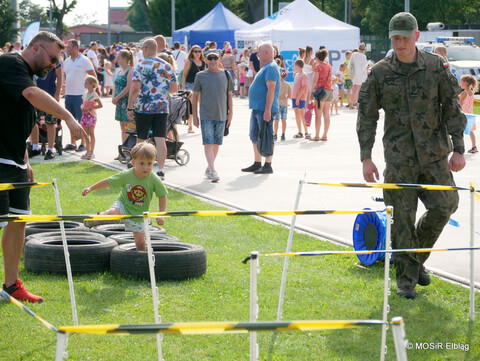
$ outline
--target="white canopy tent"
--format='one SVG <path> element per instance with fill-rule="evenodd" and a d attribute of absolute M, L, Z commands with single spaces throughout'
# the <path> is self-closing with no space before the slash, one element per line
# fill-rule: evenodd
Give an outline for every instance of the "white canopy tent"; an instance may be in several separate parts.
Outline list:
<path fill-rule="evenodd" d="M 238 49 L 253 47 L 264 41 L 270 41 L 278 47 L 285 60 L 288 73 L 293 74 L 293 64 L 298 55 L 298 47 L 313 46 L 315 52 L 322 45 L 326 47 L 329 52 L 329 60 L 335 71 L 345 58 L 344 52 L 358 47 L 360 40 L 360 29 L 336 19 L 324 13 L 307 0 L 296 0 L 274 14 L 240 30 L 235 31 L 235 40 Z"/>

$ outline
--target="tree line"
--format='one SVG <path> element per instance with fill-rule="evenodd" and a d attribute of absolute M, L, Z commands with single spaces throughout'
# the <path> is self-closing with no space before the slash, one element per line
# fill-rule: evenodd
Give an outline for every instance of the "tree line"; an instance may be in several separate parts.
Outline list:
<path fill-rule="evenodd" d="M 376 35 L 385 39 L 388 35 L 388 23 L 391 17 L 404 9 L 404 0 L 309 0 L 316 6 L 329 15 L 344 22 L 345 14 L 345 3 L 349 4 L 351 24 L 360 28 L 360 34 L 365 35 Z M 410 10 L 417 18 L 420 30 L 426 30 L 426 24 L 430 22 L 442 22 L 446 24 L 480 24 L 480 0 L 441 0 L 441 4 L 436 0 L 410 0 Z M 171 35 L 171 0 L 132 0 L 128 10 L 127 20 L 132 28 L 137 31 L 150 31 L 156 34 Z M 11 40 L 17 35 L 12 25 L 19 19 L 23 27 L 34 21 L 40 21 L 42 26 L 49 26 L 49 8 L 35 4 L 28 0 L 21 0 L 19 14 L 11 9 L 11 0 L 0 0 L 0 44 Z M 215 7 L 219 0 L 175 0 L 175 20 L 177 29 L 187 26 L 198 20 Z M 223 0 L 222 3 L 232 12 L 247 22 L 252 23 L 262 19 L 264 12 L 264 0 Z M 60 36 L 68 32 L 68 28 L 63 21 L 65 15 L 74 10 L 78 0 L 52 0 L 55 33 Z M 279 0 L 273 0 L 274 10 L 278 10 Z"/>

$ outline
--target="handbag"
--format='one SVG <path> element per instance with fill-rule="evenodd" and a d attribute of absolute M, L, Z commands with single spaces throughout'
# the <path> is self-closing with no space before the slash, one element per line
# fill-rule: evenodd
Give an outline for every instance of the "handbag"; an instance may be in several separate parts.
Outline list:
<path fill-rule="evenodd" d="M 273 134 L 270 130 L 270 128 L 267 121 L 263 121 L 259 130 L 257 141 L 257 147 L 259 152 L 261 156 L 265 157 L 269 157 L 273 155 L 274 142 L 273 138 Z"/>
<path fill-rule="evenodd" d="M 324 87 L 320 87 L 312 93 L 313 97 L 318 101 L 320 102 L 326 95 L 326 92 Z"/>
<path fill-rule="evenodd" d="M 307 110 L 305 113 L 305 122 L 306 126 L 310 126 L 311 125 L 311 121 L 313 113 L 313 110 L 315 106 L 314 101 L 310 101 L 307 106 Z"/>
<path fill-rule="evenodd" d="M 226 70 L 224 70 L 225 74 L 227 78 L 227 116 L 230 110 L 229 108 L 228 97 L 228 85 L 231 78 L 229 72 Z M 224 136 L 228 136 L 229 134 L 229 126 L 227 126 L 227 120 L 225 123 L 224 134 Z"/>

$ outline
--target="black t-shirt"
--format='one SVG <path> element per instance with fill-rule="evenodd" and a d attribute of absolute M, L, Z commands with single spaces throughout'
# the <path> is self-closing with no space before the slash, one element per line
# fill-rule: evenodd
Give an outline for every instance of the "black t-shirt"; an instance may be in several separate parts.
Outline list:
<path fill-rule="evenodd" d="M 249 59 L 253 64 L 254 68 L 256 72 L 259 72 L 260 68 L 260 62 L 257 56 L 257 53 L 255 52 L 250 55 L 250 59 Z"/>
<path fill-rule="evenodd" d="M 30 134 L 35 123 L 35 112 L 34 108 L 26 98 L 22 95 L 23 90 L 36 84 L 33 78 L 34 73 L 26 61 L 18 54 L 6 54 L 0 56 L 0 130 L 0 163 L 7 163 L 3 160 L 9 160 L 21 165 L 25 164 L 24 156 L 26 149 L 26 141 Z"/>

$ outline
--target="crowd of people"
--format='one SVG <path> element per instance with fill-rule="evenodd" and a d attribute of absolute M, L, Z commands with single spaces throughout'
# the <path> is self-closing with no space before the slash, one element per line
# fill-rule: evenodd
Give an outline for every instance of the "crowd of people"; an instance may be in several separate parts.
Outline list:
<path fill-rule="evenodd" d="M 115 118 L 120 124 L 122 141 L 126 139 L 128 130 L 135 127 L 138 143 L 132 151 L 132 169 L 86 188 L 83 193 L 115 185 L 124 187 L 118 200 L 105 214 L 133 214 L 148 204 L 154 191 L 159 198 L 159 211 L 166 210 L 166 191 L 161 180 L 165 178 L 164 164 L 167 153 L 166 142 L 170 95 L 181 90 L 192 92 L 192 113 L 188 123 L 190 133 L 200 126 L 207 165 L 204 175 L 214 184 L 221 179 L 214 163 L 233 117 L 233 96 L 247 97 L 251 112 L 249 136 L 253 146 L 253 164 L 240 171 L 258 174 L 272 174 L 273 146 L 281 124 L 280 142 L 286 139 L 287 110 L 290 98 L 298 131 L 293 137 L 327 142 L 331 114 L 344 107 L 358 112 L 357 130 L 365 180 L 372 183 L 380 177 L 371 157 L 379 109 L 385 109 L 385 139 L 386 182 L 407 183 L 453 184 L 452 171 L 458 171 L 465 167 L 463 137 L 466 121 L 461 109 L 472 114 L 473 97 L 477 84 L 473 77 L 463 76 L 459 87 L 444 58 L 416 50 L 415 43 L 419 36 L 417 21 L 410 13 L 399 13 L 391 20 L 389 30 L 394 53 L 369 69 L 365 44 L 345 53 L 345 60 L 334 70 L 329 62 L 328 50 L 321 46 L 316 52 L 310 45 L 300 49 L 294 63 L 293 88 L 285 81 L 288 75 L 284 60 L 277 47 L 269 43 L 260 43 L 256 49 L 245 49 L 240 55 L 227 41 L 220 50 L 215 42 L 208 42 L 204 48 L 194 44 L 187 53 L 178 42 L 170 50 L 163 35 L 147 39 L 141 44 L 115 44 L 108 48 L 94 41 L 81 53 L 78 40 L 70 39 L 65 46 L 53 33 L 39 32 L 26 48 L 8 44 L 3 49 L 13 54 L 0 56 L 0 101 L 5 103 L 4 124 L 15 128 L 0 135 L 0 183 L 34 181 L 28 158 L 40 154 L 39 127 L 45 125 L 48 133 L 46 159 L 54 159 L 55 129 L 63 119 L 70 129 L 71 139 L 63 150 L 83 152 L 82 159 L 95 159 L 95 142 L 96 110 L 103 106 L 102 97 L 111 97 L 116 108 Z M 394 248 L 407 247 L 413 239 L 420 242 L 419 248 L 432 246 L 458 204 L 458 194 L 451 192 L 440 198 L 402 192 L 385 192 L 386 203 L 395 205 Z M 24 232 L 24 223 L 10 223 L 3 234 L 2 243 L 5 262 L 5 290 L 17 299 L 39 302 L 42 298 L 28 292 L 18 278 L 18 265 L 22 249 L 18 242 Z M 423 264 L 428 257 L 394 255 L 399 297 L 415 298 L 415 285 L 429 285 L 430 280 Z M 29 191 L 22 189 L 0 193 L 0 214 L 30 214 Z M 416 204 L 418 196 L 429 209 L 415 229 L 415 212 L 410 211 L 410 204 Z M 133 231 L 138 250 L 144 250 L 144 230 L 134 223 L 129 226 Z M 421 86 L 427 75 L 435 78 L 438 92 L 428 92 Z M 405 90 L 407 80 L 417 82 L 421 97 Z M 469 152 L 477 152 L 473 127 L 470 131 L 472 146 Z M 418 118 L 403 126 L 413 110 Z M 310 134 L 312 112 L 315 117 L 315 133 Z M 59 104 L 61 93 L 65 98 L 65 109 Z M 153 137 L 155 146 L 143 146 Z M 27 137 L 32 148 L 25 154 Z M 156 174 L 152 174 L 154 159 L 158 166 Z M 447 157 L 452 149 L 454 154 L 448 162 Z M 153 179 L 155 184 L 141 185 Z M 397 96 L 405 93 L 405 99 Z"/>
<path fill-rule="evenodd" d="M 135 121 L 127 117 L 127 101 L 136 67 L 145 59 L 143 46 L 135 43 L 104 46 L 98 41 L 89 43 L 82 52 L 77 40 L 69 40 L 63 54 L 63 65 L 52 70 L 44 80 L 37 77 L 40 87 L 47 91 L 59 101 L 60 96 L 65 97 L 66 107 L 85 128 L 87 135 L 81 139 L 71 139 L 63 150 L 69 151 L 86 152 L 81 156 L 85 159 L 94 159 L 96 111 L 101 105 L 101 97 L 112 97 L 112 103 L 116 106 L 115 119 L 119 122 L 122 142 L 128 137 L 128 132 L 135 128 Z M 284 60 L 277 47 L 273 45 L 273 56 L 280 73 L 279 111 L 275 114 L 274 125 L 274 140 L 286 140 L 286 119 L 290 100 L 294 111 L 298 132 L 292 137 L 307 139 L 313 141 L 327 141 L 330 124 L 330 114 L 339 114 L 339 109 L 346 108 L 353 109 L 358 107 L 357 100 L 360 87 L 366 77 L 367 69 L 367 62 L 365 54 L 365 44 L 361 43 L 358 49 L 345 52 L 345 60 L 334 72 L 328 60 L 328 50 L 323 47 L 316 51 L 310 46 L 300 48 L 294 65 L 292 86 L 285 80 L 288 75 Z M 208 69 L 207 53 L 214 52 L 219 55 L 219 68 L 228 72 L 233 85 L 232 95 L 243 99 L 249 95 L 251 86 L 261 67 L 257 48 L 248 48 L 239 53 L 229 42 L 225 42 L 222 48 L 218 48 L 216 42 L 206 42 L 204 49 L 197 45 L 192 46 L 187 53 L 185 47 L 177 41 L 170 50 L 163 36 L 159 35 L 154 38 L 157 45 L 156 55 L 172 67 L 178 90 L 186 90 L 193 91 L 196 75 L 200 72 Z M 45 160 L 53 159 L 55 155 L 55 127 L 59 126 L 59 120 L 47 114 L 38 112 L 38 124 L 34 129 L 30 140 L 31 146 L 30 157 L 41 154 L 38 126 L 43 127 L 48 133 L 48 144 L 45 151 Z M 94 93 L 87 90 L 86 75 L 97 78 L 99 93 L 94 106 L 83 107 L 86 91 L 91 99 Z M 12 52 L 21 51 L 20 42 L 13 45 L 6 44 L 3 50 Z M 195 133 L 192 113 L 187 120 L 189 133 Z M 311 135 L 309 129 L 311 124 L 314 113 L 314 130 Z M 322 88 L 323 97 L 313 96 Z M 281 120 L 281 134 L 276 134 Z M 165 153 L 159 148 L 159 154 Z"/>

